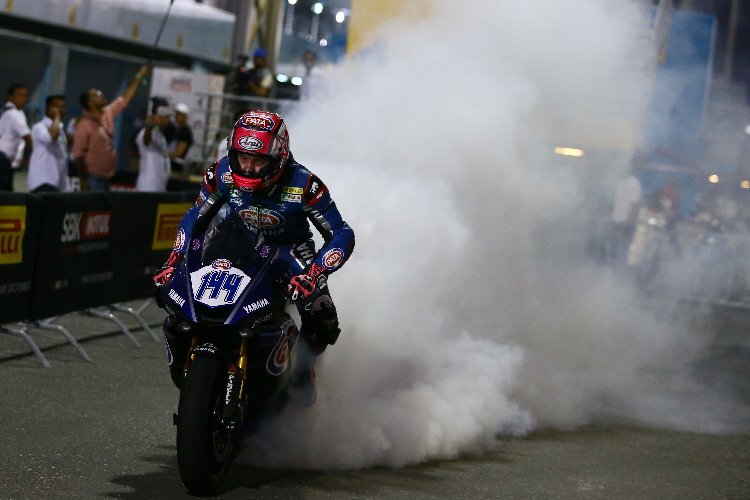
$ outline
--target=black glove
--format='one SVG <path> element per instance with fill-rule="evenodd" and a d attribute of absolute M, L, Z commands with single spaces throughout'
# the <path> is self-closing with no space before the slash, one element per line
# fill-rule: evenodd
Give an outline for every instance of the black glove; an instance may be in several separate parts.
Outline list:
<path fill-rule="evenodd" d="M 312 263 L 304 274 L 297 275 L 292 277 L 287 287 L 287 296 L 292 303 L 300 299 L 307 299 L 313 294 L 318 287 L 318 280 L 326 275 L 325 269 L 320 265 L 316 263 Z"/>
<path fill-rule="evenodd" d="M 183 257 L 183 254 L 173 250 L 164 265 L 156 272 L 152 278 L 156 287 L 161 287 L 167 285 L 171 279 L 174 273 L 176 268 L 180 263 Z"/>

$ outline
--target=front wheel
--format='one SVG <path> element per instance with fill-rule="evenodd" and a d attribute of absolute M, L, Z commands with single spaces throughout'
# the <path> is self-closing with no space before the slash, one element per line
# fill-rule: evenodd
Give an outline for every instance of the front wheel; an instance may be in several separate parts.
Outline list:
<path fill-rule="evenodd" d="M 226 389 L 225 365 L 218 359 L 207 357 L 198 357 L 191 364 L 181 387 L 178 411 L 176 444 L 179 471 L 183 482 L 191 493 L 200 494 L 210 494 L 216 489 L 232 458 L 232 436 L 221 423 L 223 397 Z"/>

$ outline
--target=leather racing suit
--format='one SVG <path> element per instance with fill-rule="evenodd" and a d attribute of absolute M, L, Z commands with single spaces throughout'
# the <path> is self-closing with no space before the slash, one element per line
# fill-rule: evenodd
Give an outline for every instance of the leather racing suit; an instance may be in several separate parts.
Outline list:
<path fill-rule="evenodd" d="M 259 231 L 266 240 L 281 247 L 280 261 L 288 271 L 287 279 L 303 273 L 314 263 L 321 265 L 328 275 L 340 268 L 347 260 L 353 251 L 355 240 L 354 232 L 342 218 L 325 184 L 315 175 L 291 158 L 280 179 L 268 193 L 257 195 L 240 189 L 234 184 L 228 158 L 224 157 L 207 169 L 195 205 L 188 210 L 180 223 L 174 249 L 178 253 L 185 254 L 194 227 L 203 221 L 208 222 L 224 203 L 253 231 Z M 314 355 L 322 353 L 329 344 L 334 344 L 339 336 L 338 318 L 324 275 L 312 296 L 307 300 L 296 303 L 302 322 L 300 335 Z M 170 369 L 175 360 L 184 359 L 185 347 L 177 344 L 171 318 L 166 318 L 164 330 L 169 350 Z M 309 222 L 320 232 L 325 242 L 319 250 L 315 252 Z M 172 379 L 178 384 L 179 371 L 172 370 Z"/>

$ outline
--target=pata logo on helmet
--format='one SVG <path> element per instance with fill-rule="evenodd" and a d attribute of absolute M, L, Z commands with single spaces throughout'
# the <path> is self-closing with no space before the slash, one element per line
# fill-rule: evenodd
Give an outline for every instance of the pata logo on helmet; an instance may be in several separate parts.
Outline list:
<path fill-rule="evenodd" d="M 268 115 L 262 115 L 246 114 L 241 117 L 240 122 L 243 126 L 255 128 L 267 131 L 271 131 L 275 127 L 275 123 Z"/>
<path fill-rule="evenodd" d="M 254 151 L 261 150 L 264 145 L 260 140 L 254 137 L 247 136 L 243 136 L 238 139 L 238 145 L 242 148 L 246 150 Z"/>

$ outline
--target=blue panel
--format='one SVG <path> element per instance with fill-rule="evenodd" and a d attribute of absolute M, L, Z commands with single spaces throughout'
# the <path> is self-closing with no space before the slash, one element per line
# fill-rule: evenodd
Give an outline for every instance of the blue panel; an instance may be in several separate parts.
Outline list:
<path fill-rule="evenodd" d="M 659 65 L 655 77 L 649 119 L 645 128 L 644 144 L 647 150 L 667 150 L 679 157 L 695 159 L 701 155 L 699 138 L 703 116 L 709 90 L 716 25 L 716 17 L 709 15 L 691 12 L 675 11 L 672 16 L 665 60 Z"/>

